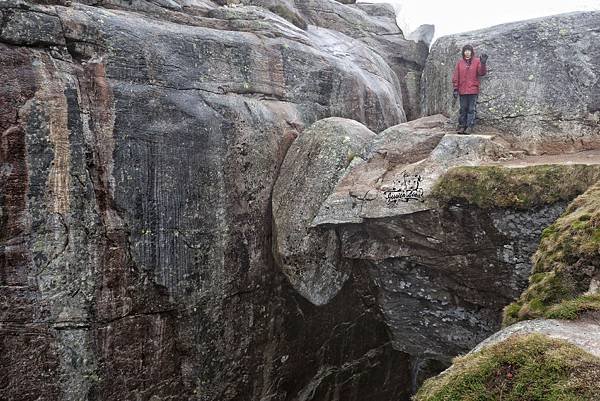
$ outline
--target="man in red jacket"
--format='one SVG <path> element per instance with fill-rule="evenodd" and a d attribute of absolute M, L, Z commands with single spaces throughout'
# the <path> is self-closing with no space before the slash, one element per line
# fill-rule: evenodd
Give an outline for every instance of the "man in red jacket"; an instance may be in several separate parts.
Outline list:
<path fill-rule="evenodd" d="M 485 75 L 487 71 L 486 64 L 488 56 L 484 53 L 477 59 L 472 45 L 465 45 L 462 49 L 462 59 L 457 62 L 452 79 L 454 90 L 453 95 L 455 99 L 460 96 L 460 107 L 459 126 L 458 133 L 463 134 L 468 133 L 472 133 L 475 122 L 477 96 L 478 98 L 480 84 L 479 77 Z"/>

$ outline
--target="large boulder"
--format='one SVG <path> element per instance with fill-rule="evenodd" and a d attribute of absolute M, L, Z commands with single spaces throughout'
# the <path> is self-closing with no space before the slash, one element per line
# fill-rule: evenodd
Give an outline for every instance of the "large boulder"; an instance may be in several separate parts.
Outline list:
<path fill-rule="evenodd" d="M 423 96 L 422 113 L 428 115 L 440 113 L 456 116 L 458 106 L 453 106 L 451 77 L 463 45 L 470 43 L 475 47 L 476 54 L 487 53 L 489 57 L 487 75 L 482 79 L 480 95 L 478 101 L 478 116 L 480 123 L 505 132 L 508 139 L 531 153 L 560 153 L 594 148 L 600 146 L 600 34 L 596 28 L 600 23 L 600 12 L 578 12 L 500 25 L 476 31 L 442 37 L 433 44 L 422 79 Z"/>
<path fill-rule="evenodd" d="M 326 304 L 339 292 L 348 277 L 339 253 L 339 240 L 334 230 L 309 227 L 322 204 L 351 164 L 365 157 L 367 146 L 375 134 L 361 124 L 352 120 L 329 118 L 317 122 L 305 131 L 291 146 L 283 163 L 273 191 L 274 256 L 280 267 L 300 294 L 316 305 Z"/>
<path fill-rule="evenodd" d="M 332 0 L 203 0 L 191 1 L 187 0 L 139 1 L 105 0 L 102 7 L 134 11 L 146 15 L 151 18 L 191 26 L 201 26 L 222 30 L 247 31 L 254 32 L 259 31 L 261 35 L 276 36 L 281 35 L 281 23 L 272 19 L 272 14 L 277 15 L 299 28 L 305 30 L 312 26 L 312 30 L 318 29 L 332 31 L 337 37 L 333 43 L 340 48 L 335 52 L 353 55 L 356 48 L 364 44 L 384 58 L 397 76 L 400 86 L 399 94 L 403 99 L 404 112 L 408 119 L 414 119 L 420 116 L 420 78 L 428 53 L 428 46 L 405 39 L 403 34 L 396 22 L 395 11 L 391 5 L 380 3 L 374 4 Z M 264 11 L 240 18 L 239 14 L 244 13 L 243 6 L 258 6 Z M 213 13 L 231 12 L 238 7 L 243 7 L 225 19 L 213 18 Z M 44 3 L 66 4 L 67 0 L 39 0 Z M 273 25 L 278 26 L 279 33 L 274 32 Z M 86 4 L 87 0 L 79 1 Z"/>
<path fill-rule="evenodd" d="M 466 136 L 454 134 L 448 131 L 446 118 L 442 114 L 423 118 L 391 127 L 379 134 L 370 145 L 366 162 L 358 164 L 345 175 L 323 204 L 312 225 L 355 223 L 359 223 L 369 219 L 391 217 L 424 211 L 436 207 L 436 202 L 430 197 L 434 184 L 450 167 L 464 165 L 475 165 L 511 156 L 502 141 L 498 141 L 494 136 L 484 135 L 474 135 Z M 419 182 L 414 184 L 420 195 L 417 202 L 395 201 L 392 194 L 400 191 L 408 175 L 419 178 Z"/>
<path fill-rule="evenodd" d="M 514 336 L 530 334 L 541 334 L 550 337 L 566 341 L 583 349 L 593 355 L 600 357 L 600 316 L 596 313 L 587 315 L 584 319 L 570 320 L 544 319 L 529 320 L 516 323 L 500 330 L 480 343 L 469 352 L 471 354 L 479 352 L 484 348 L 502 342 Z"/>
<path fill-rule="evenodd" d="M 407 39 L 417 42 L 423 42 L 429 46 L 430 46 L 435 32 L 435 26 L 431 24 L 422 24 L 413 31 L 406 36 Z"/>

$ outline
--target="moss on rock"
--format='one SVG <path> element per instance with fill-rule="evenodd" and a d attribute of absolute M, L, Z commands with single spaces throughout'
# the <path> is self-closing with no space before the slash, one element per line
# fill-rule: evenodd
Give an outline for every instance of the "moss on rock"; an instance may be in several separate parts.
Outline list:
<path fill-rule="evenodd" d="M 529 286 L 523 293 L 518 300 L 505 308 L 503 324 L 508 325 L 520 320 L 542 317 L 550 318 L 575 319 L 583 312 L 589 310 L 600 310 L 600 294 L 586 294 L 593 279 L 600 275 L 600 183 L 596 183 L 583 194 L 575 199 L 557 221 L 543 231 L 539 247 L 533 258 L 534 268 L 529 280 Z"/>
<path fill-rule="evenodd" d="M 443 203 L 462 202 L 473 204 L 484 209 L 498 207 L 505 208 L 528 209 L 532 207 L 550 204 L 563 200 L 570 200 L 574 198 L 600 179 L 600 165 L 537 165 L 525 167 L 515 168 L 499 166 L 478 166 L 472 167 L 464 166 L 451 169 L 437 181 L 432 191 L 432 196 Z"/>
<path fill-rule="evenodd" d="M 600 383 L 597 379 L 600 375 L 600 359 L 567 342 L 556 340 L 540 334 L 530 334 L 521 336 L 514 336 L 472 354 L 455 358 L 452 367 L 438 376 L 428 379 L 413 398 L 414 401 L 526 401 L 591 401 L 600 399 Z"/>

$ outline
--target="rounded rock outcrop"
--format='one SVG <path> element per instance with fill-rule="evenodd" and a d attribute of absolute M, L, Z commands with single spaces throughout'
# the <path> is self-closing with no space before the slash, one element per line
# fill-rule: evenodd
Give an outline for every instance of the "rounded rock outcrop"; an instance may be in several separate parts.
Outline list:
<path fill-rule="evenodd" d="M 561 153 L 590 149 L 600 146 L 600 32 L 596 29 L 600 24 L 600 12 L 575 12 L 548 17 L 500 25 L 480 30 L 442 37 L 433 44 L 422 78 L 423 95 L 422 102 L 422 115 L 442 113 L 446 115 L 456 115 L 458 105 L 453 105 L 451 76 L 463 45 L 469 43 L 474 46 L 476 56 L 485 53 L 489 55 L 487 75 L 481 79 L 481 90 L 478 100 L 478 116 L 481 124 L 490 126 L 507 133 L 515 144 L 525 149 L 530 153 Z"/>

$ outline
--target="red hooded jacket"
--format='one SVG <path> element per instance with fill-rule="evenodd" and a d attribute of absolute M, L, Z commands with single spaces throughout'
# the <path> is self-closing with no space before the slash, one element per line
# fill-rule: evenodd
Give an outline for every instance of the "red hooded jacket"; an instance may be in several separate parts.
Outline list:
<path fill-rule="evenodd" d="M 458 89 L 459 95 L 474 94 L 478 94 L 480 85 L 479 76 L 485 75 L 487 71 L 486 65 L 481 63 L 479 57 L 475 57 L 475 53 L 473 51 L 470 64 L 464 57 L 460 60 L 457 63 L 453 74 L 452 81 L 454 89 Z"/>

